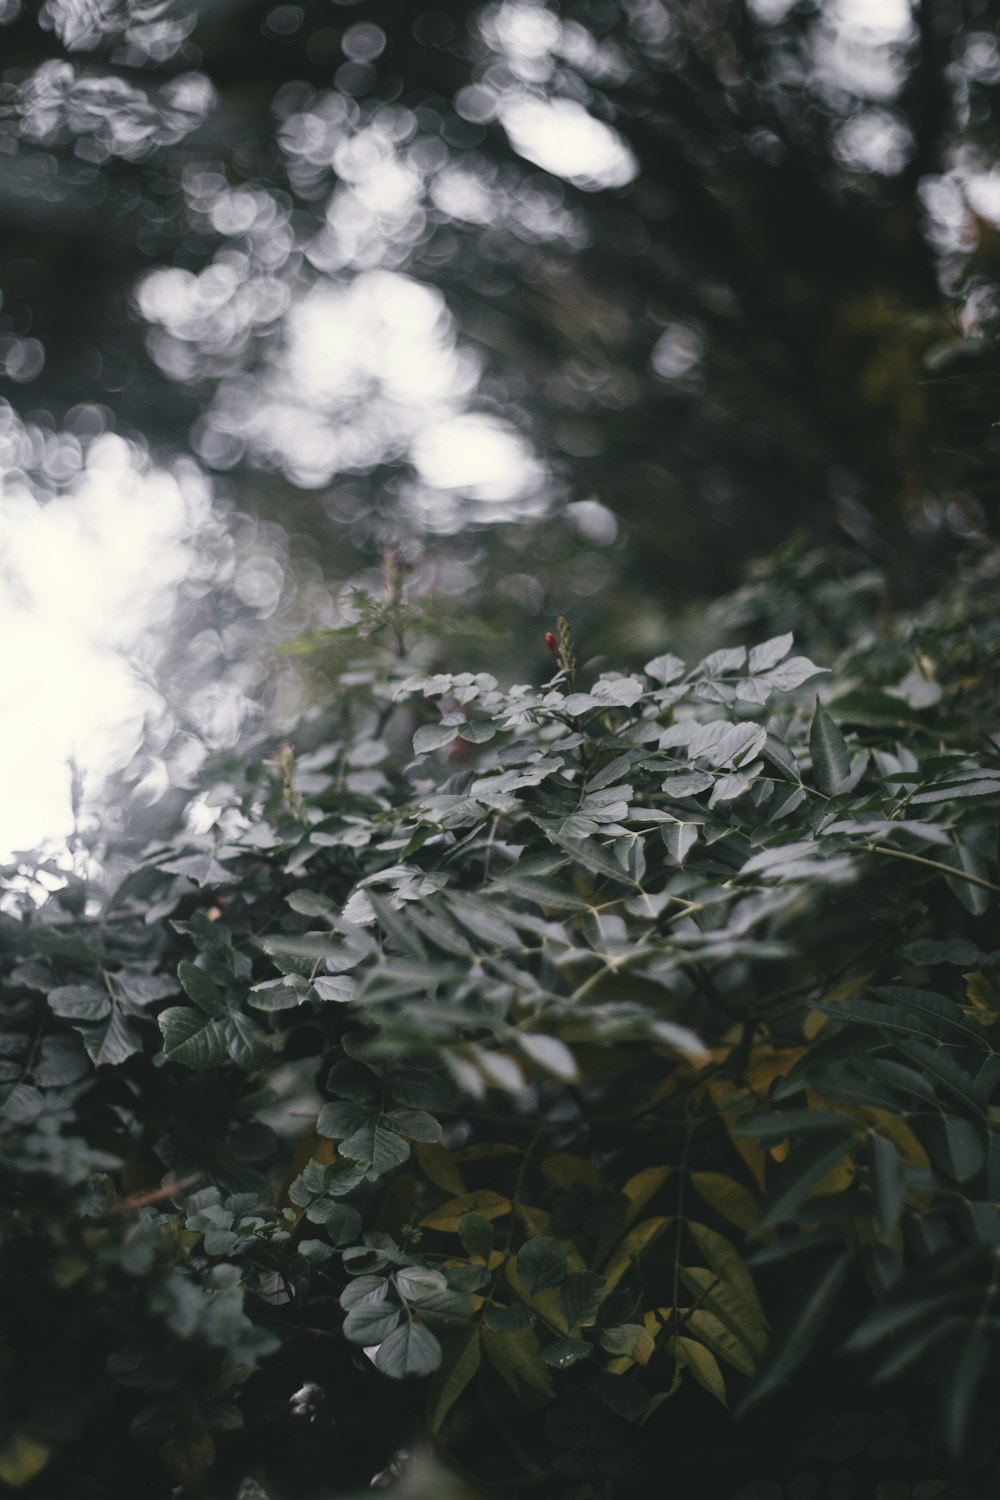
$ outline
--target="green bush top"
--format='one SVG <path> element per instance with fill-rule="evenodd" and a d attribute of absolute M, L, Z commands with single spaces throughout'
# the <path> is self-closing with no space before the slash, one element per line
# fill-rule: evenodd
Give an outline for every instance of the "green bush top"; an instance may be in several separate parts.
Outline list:
<path fill-rule="evenodd" d="M 832 676 L 795 651 L 788 633 L 687 665 L 671 654 L 583 683 L 566 623 L 550 641 L 558 670 L 547 685 L 504 688 L 488 674 L 414 672 L 405 660 L 363 657 L 341 678 L 330 710 L 257 764 L 232 765 L 213 832 L 153 848 L 98 912 L 71 886 L 44 907 L 8 894 L 0 1064 L 6 1304 L 13 1312 L 3 1356 L 19 1374 L 0 1413 L 0 1479 L 13 1488 L 88 1482 L 100 1492 L 231 1496 L 336 1494 L 367 1479 L 398 1445 L 429 1444 L 469 1485 L 579 1499 L 626 1495 L 661 1471 L 666 1432 L 708 1494 L 730 1495 L 776 1468 L 715 1405 L 763 1412 L 802 1399 L 833 1357 L 887 1384 L 939 1382 L 937 1429 L 863 1452 L 890 1500 L 910 1494 L 910 1477 L 964 1472 L 998 1328 L 997 996 L 993 986 L 1000 764 L 981 663 L 954 669 L 971 627 L 959 620 L 888 683 L 871 684 L 857 656 Z M 313 1397 L 357 1414 L 353 1460 L 328 1473 L 303 1436 Z M 810 1449 L 788 1440 L 781 1483 L 807 1471 Z"/>

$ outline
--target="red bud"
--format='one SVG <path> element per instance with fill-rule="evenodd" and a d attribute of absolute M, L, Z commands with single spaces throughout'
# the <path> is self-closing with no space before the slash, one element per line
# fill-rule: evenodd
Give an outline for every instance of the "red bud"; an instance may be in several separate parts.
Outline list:
<path fill-rule="evenodd" d="M 553 632 L 546 632 L 544 638 L 546 644 L 549 650 L 558 661 L 560 655 L 559 647 Z"/>

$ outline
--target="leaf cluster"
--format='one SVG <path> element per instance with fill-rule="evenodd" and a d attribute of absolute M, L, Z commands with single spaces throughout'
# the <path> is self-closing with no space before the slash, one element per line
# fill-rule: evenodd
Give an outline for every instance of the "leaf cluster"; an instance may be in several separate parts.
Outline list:
<path fill-rule="evenodd" d="M 999 953 L 992 947 L 1000 761 L 994 739 L 948 688 L 902 698 L 796 655 L 789 633 L 685 663 L 672 654 L 584 683 L 571 646 L 550 683 L 504 687 L 488 674 L 419 671 L 368 657 L 362 629 L 358 658 L 306 754 L 285 745 L 237 768 L 213 833 L 154 847 L 100 913 L 29 901 L 23 876 L 8 891 L 0 1062 L 2 1214 L 8 1304 L 17 1309 L 5 1347 L 20 1373 L 0 1416 L 0 1479 L 13 1488 L 90 1473 L 119 1486 L 158 1455 L 160 1493 L 234 1493 L 250 1477 L 281 1494 L 316 1493 L 317 1460 L 275 1460 L 283 1380 L 353 1410 L 387 1449 L 424 1438 L 475 1486 L 537 1484 L 567 1500 L 623 1495 L 657 1471 L 666 1438 L 717 1456 L 715 1493 L 729 1497 L 747 1477 L 745 1410 L 768 1414 L 819 1389 L 826 1365 L 902 1391 L 938 1384 L 935 1474 L 983 1473 L 991 1458 L 969 1441 L 989 1394 L 997 1329 Z M 878 1482 L 906 1485 L 927 1454 L 910 1443 L 878 1457 Z M 857 711 L 878 692 L 901 707 L 893 727 Z M 50 1348 L 58 1337 L 68 1349 L 54 1384 Z M 926 639 L 919 669 L 935 682 Z"/>

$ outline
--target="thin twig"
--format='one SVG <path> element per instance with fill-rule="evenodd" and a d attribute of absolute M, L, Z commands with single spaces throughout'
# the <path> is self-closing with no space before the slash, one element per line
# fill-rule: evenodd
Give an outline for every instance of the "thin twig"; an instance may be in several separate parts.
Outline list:
<path fill-rule="evenodd" d="M 869 852 L 899 859 L 933 869 L 948 876 L 959 879 L 996 893 L 1000 894 L 1000 886 L 983 878 L 936 860 L 923 856 L 869 842 L 865 847 Z"/>

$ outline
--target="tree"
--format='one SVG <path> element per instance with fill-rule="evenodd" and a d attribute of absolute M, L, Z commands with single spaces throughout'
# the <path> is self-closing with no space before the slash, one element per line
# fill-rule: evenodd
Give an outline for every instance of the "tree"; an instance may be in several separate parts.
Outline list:
<path fill-rule="evenodd" d="M 226 770 L 225 810 L 211 835 L 152 848 L 123 888 L 81 908 L 72 890 L 38 910 L 21 880 L 8 881 L 5 935 L 3 1226 L 11 1370 L 0 1478 L 33 1494 L 91 1486 L 156 1495 L 340 1496 L 416 1446 L 453 1474 L 405 1472 L 400 1493 L 542 1493 L 568 1497 L 631 1495 L 670 1465 L 680 1488 L 723 1498 L 838 1471 L 869 1492 L 902 1493 L 932 1478 L 951 1494 L 992 1494 L 997 1443 L 976 1415 L 991 1398 L 995 1305 L 991 1115 L 994 1090 L 997 755 L 988 739 L 996 642 L 990 565 L 871 646 L 862 639 L 828 678 L 783 636 L 686 664 L 668 652 L 634 672 L 583 676 L 566 622 L 551 636 L 557 674 L 545 685 L 503 689 L 488 674 L 434 673 L 375 644 L 399 632 L 399 593 L 372 600 L 356 660 L 330 713 Z"/>
<path fill-rule="evenodd" d="M 827 539 L 838 525 L 880 558 L 923 549 L 949 529 L 924 503 L 951 480 L 935 448 L 954 447 L 965 404 L 938 430 L 928 421 L 925 355 L 941 360 L 960 344 L 946 296 L 977 221 L 988 272 L 990 227 L 961 206 L 994 144 L 989 16 L 978 0 L 959 5 L 929 0 L 885 28 L 805 5 L 685 5 L 594 3 L 413 6 L 382 0 L 347 5 L 87 7 L 64 0 L 43 12 L 7 11 L 7 211 L 19 229 L 5 278 L 9 373 L 61 417 L 87 391 L 161 452 L 194 446 L 204 463 L 238 482 L 241 504 L 309 537 L 330 558 L 330 524 L 364 548 L 387 533 L 451 531 L 491 512 L 412 487 L 412 433 L 375 365 L 350 370 L 352 393 L 295 384 L 295 307 L 350 317 L 347 302 L 322 300 L 333 285 L 358 286 L 378 267 L 443 290 L 466 347 L 483 365 L 475 406 L 532 437 L 546 466 L 526 481 L 555 499 L 600 497 L 629 527 L 631 577 L 684 596 L 732 585 L 748 552 L 770 547 L 796 523 Z M 567 592 L 566 549 L 550 525 L 537 567 L 546 589 Z M 559 132 L 585 128 L 594 168 L 559 152 Z M 323 494 L 323 505 L 300 504 L 300 486 Z M 344 447 L 345 422 L 365 435 Z M 529 529 L 508 537 L 521 554 Z"/>

